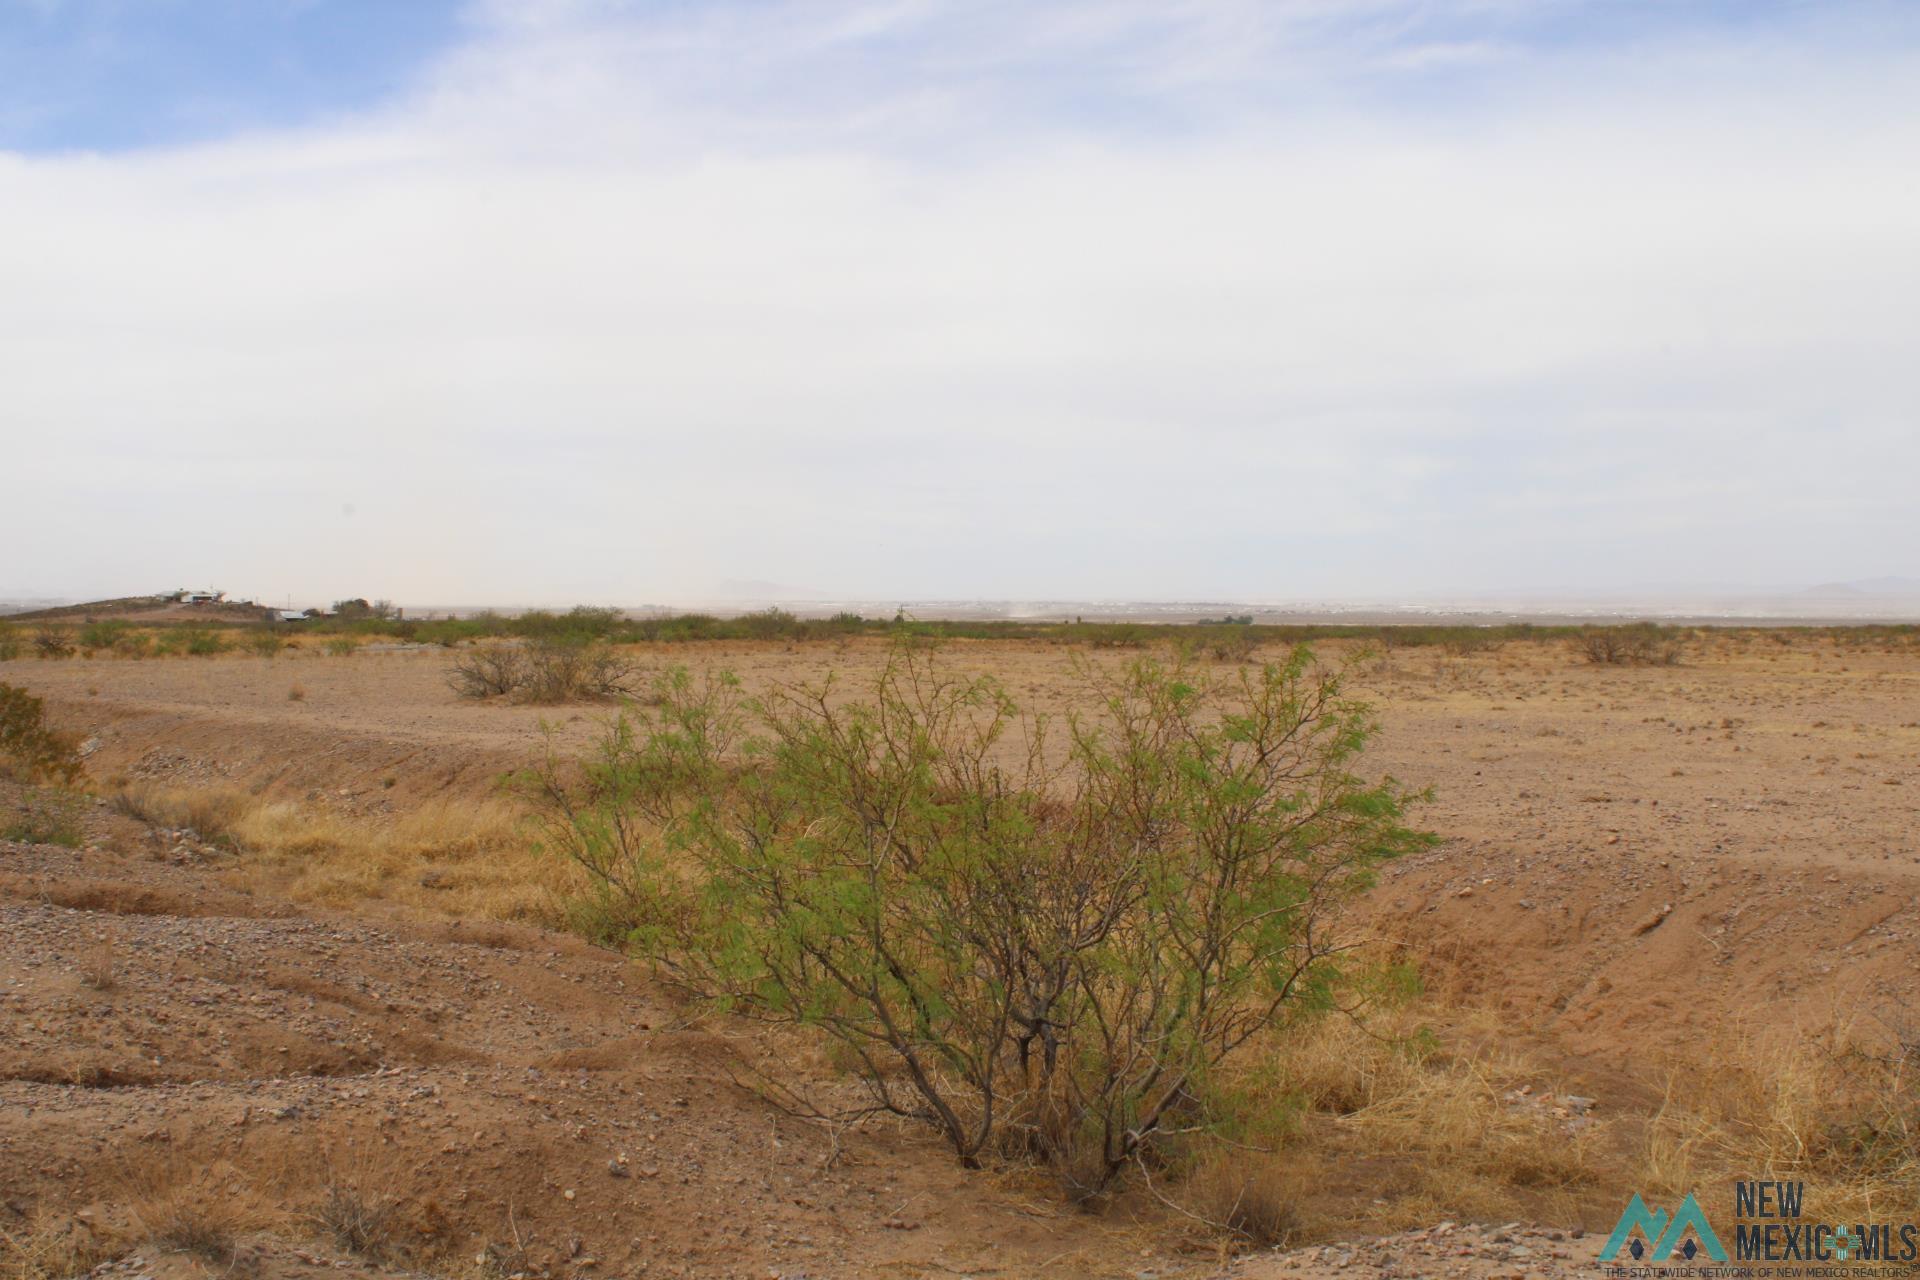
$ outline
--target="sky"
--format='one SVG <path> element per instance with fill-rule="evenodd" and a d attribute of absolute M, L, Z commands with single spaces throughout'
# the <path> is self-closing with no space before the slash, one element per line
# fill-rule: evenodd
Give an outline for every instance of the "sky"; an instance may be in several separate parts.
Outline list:
<path fill-rule="evenodd" d="M 1784 584 L 1920 574 L 1920 4 L 1660 0 L 0 0 L 0 597 L 89 598 L 195 585 L 304 604 L 353 595 L 429 603 L 666 603 L 714 598 L 749 580 L 834 599 L 1383 599 L 1522 590 L 1602 591 L 1665 583 Z"/>

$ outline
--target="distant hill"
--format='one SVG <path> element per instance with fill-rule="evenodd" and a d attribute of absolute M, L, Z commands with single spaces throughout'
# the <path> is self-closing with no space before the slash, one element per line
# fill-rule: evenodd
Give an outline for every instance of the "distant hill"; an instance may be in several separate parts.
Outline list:
<path fill-rule="evenodd" d="M 39 608 L 7 615 L 9 622 L 71 622 L 121 620 L 149 625 L 166 625 L 197 622 L 257 622 L 266 620 L 273 611 L 267 606 L 226 602 L 215 604 L 187 605 L 162 596 L 120 598 Z"/>

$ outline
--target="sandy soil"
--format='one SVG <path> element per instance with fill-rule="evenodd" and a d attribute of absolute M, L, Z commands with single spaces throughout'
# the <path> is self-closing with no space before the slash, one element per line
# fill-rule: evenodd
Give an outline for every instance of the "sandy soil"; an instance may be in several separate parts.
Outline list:
<path fill-rule="evenodd" d="M 263 1141 L 296 1150 L 373 1152 L 402 1188 L 435 1187 L 448 1258 L 511 1246 L 510 1215 L 554 1274 L 1209 1274 L 1164 1222 L 1090 1224 L 1029 1189 L 959 1175 L 921 1137 L 883 1132 L 851 1136 L 837 1159 L 819 1131 L 787 1121 L 714 1068 L 735 1047 L 688 1028 L 619 963 L 566 940 L 519 929 L 337 916 L 210 890 L 195 865 L 0 844 L 0 1182 L 15 1202 L 82 1204 L 116 1158 L 160 1145 L 206 1159 Z M 1385 725 L 1371 766 L 1436 791 L 1421 819 L 1444 843 L 1391 869 L 1363 908 L 1364 923 L 1420 959 L 1432 984 L 1510 1014 L 1513 1033 L 1546 1047 L 1610 1109 L 1639 1106 L 1663 1062 L 1706 1062 L 1742 1028 L 1895 1017 L 1920 1001 L 1920 655 L 1753 638 L 1708 641 L 1677 668 L 1595 669 L 1557 646 L 1516 645 L 1473 655 L 1404 649 L 1358 672 Z M 447 691 L 443 650 L 322 655 L 7 663 L 0 678 L 46 695 L 59 722 L 86 734 L 94 777 L 234 782 L 376 817 L 436 795 L 480 796 L 542 746 L 544 722 L 565 748 L 586 740 L 606 711 L 465 704 Z M 874 669 L 880 645 L 674 649 L 644 658 L 733 667 L 751 686 Z M 1027 706 L 1056 711 L 1074 702 L 1073 650 L 985 642 L 953 649 L 955 663 L 996 673 Z M 1425 1249 L 1462 1274 L 1541 1271 L 1483 1232 L 1464 1255 L 1457 1241 L 1378 1242 L 1352 1265 L 1402 1274 Z M 1347 1265 L 1312 1251 L 1261 1261 L 1258 1276 L 1316 1274 Z M 119 985 L 99 992 L 75 975 L 106 939 L 119 959 Z M 1527 1236 L 1544 1261 L 1563 1244 L 1540 1229 Z"/>

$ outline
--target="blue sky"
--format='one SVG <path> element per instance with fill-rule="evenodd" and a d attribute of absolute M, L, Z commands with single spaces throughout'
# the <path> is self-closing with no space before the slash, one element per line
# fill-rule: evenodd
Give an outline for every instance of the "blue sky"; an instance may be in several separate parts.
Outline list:
<path fill-rule="evenodd" d="M 0 0 L 0 148 L 30 151 L 77 149 L 114 150 L 210 139 L 245 130 L 297 125 L 378 103 L 401 94 L 422 66 L 461 36 L 461 0 Z"/>
<path fill-rule="evenodd" d="M 1045 4 L 981 2 L 959 5 L 618 2 L 489 5 L 463 0 L 0 0 L 0 148 L 24 152 L 113 151 L 207 141 L 251 130 L 310 125 L 403 99 L 438 62 L 487 29 L 560 23 L 697 50 L 700 32 L 738 32 L 743 56 L 729 67 L 724 43 L 669 70 L 669 79 L 705 78 L 704 96 L 744 115 L 852 109 L 864 99 L 960 87 L 1034 126 L 1066 130 L 1205 130 L 1227 110 L 1283 110 L 1309 97 L 1467 116 L 1567 59 L 1655 56 L 1670 48 L 1776 39 L 1845 48 L 1914 37 L 1920 18 L 1914 5 L 1836 0 L 1754 0 L 1689 4 L 1660 0 L 1528 0 L 1524 3 L 1176 4 Z M 1219 66 L 1181 70 L 1180 57 L 1220 37 L 1244 42 Z M 766 58 L 755 28 L 805 47 L 805 56 Z M 851 9 L 866 16 L 839 39 L 821 40 Z M 1323 67 L 1300 65 L 1302 52 L 1326 59 Z"/>
<path fill-rule="evenodd" d="M 1786 583 L 1920 573 L 1909 478 L 1920 471 L 1920 165 L 1920 5 L 1883 3 L 1628 4 L 1561 0 L 839 0 L 650 4 L 629 0 L 0 0 L 0 444 L 22 481 L 0 516 L 0 540 L 18 546 L 76 509 L 96 513 L 41 557 L 0 565 L 0 594 L 109 595 L 192 578 L 270 596 L 532 601 L 697 599 L 725 580 L 770 580 L 845 596 L 1356 598 L 1544 587 L 1591 591 L 1653 581 Z"/>

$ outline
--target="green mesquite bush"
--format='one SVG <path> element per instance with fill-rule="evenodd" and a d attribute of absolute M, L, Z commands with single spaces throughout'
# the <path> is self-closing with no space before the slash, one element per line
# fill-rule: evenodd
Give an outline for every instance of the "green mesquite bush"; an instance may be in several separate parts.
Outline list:
<path fill-rule="evenodd" d="M 849 699 L 835 686 L 791 687 L 748 701 L 730 676 L 671 672 L 657 684 L 648 721 L 616 720 L 589 759 L 571 765 L 552 754 L 532 780 L 547 813 L 547 842 L 586 869 L 589 888 L 572 904 L 575 928 L 646 957 L 689 991 L 748 1016 L 811 1026 L 841 1042 L 876 1109 L 921 1119 L 936 1128 L 968 1166 L 995 1152 L 1037 1155 L 1083 1194 L 1095 1194 L 1167 1136 L 1212 1126 L 1210 1076 L 1253 1036 L 1333 1001 L 1347 948 L 1327 927 L 1331 908 L 1367 884 L 1371 867 L 1426 842 L 1403 822 L 1413 796 L 1390 779 L 1368 782 L 1352 771 L 1373 723 L 1304 647 L 1282 663 L 1228 672 L 1143 659 L 1118 670 L 1081 667 L 1094 710 L 1056 722 L 1024 717 L 993 680 L 948 674 L 925 646 L 898 646 L 872 687 Z"/>

